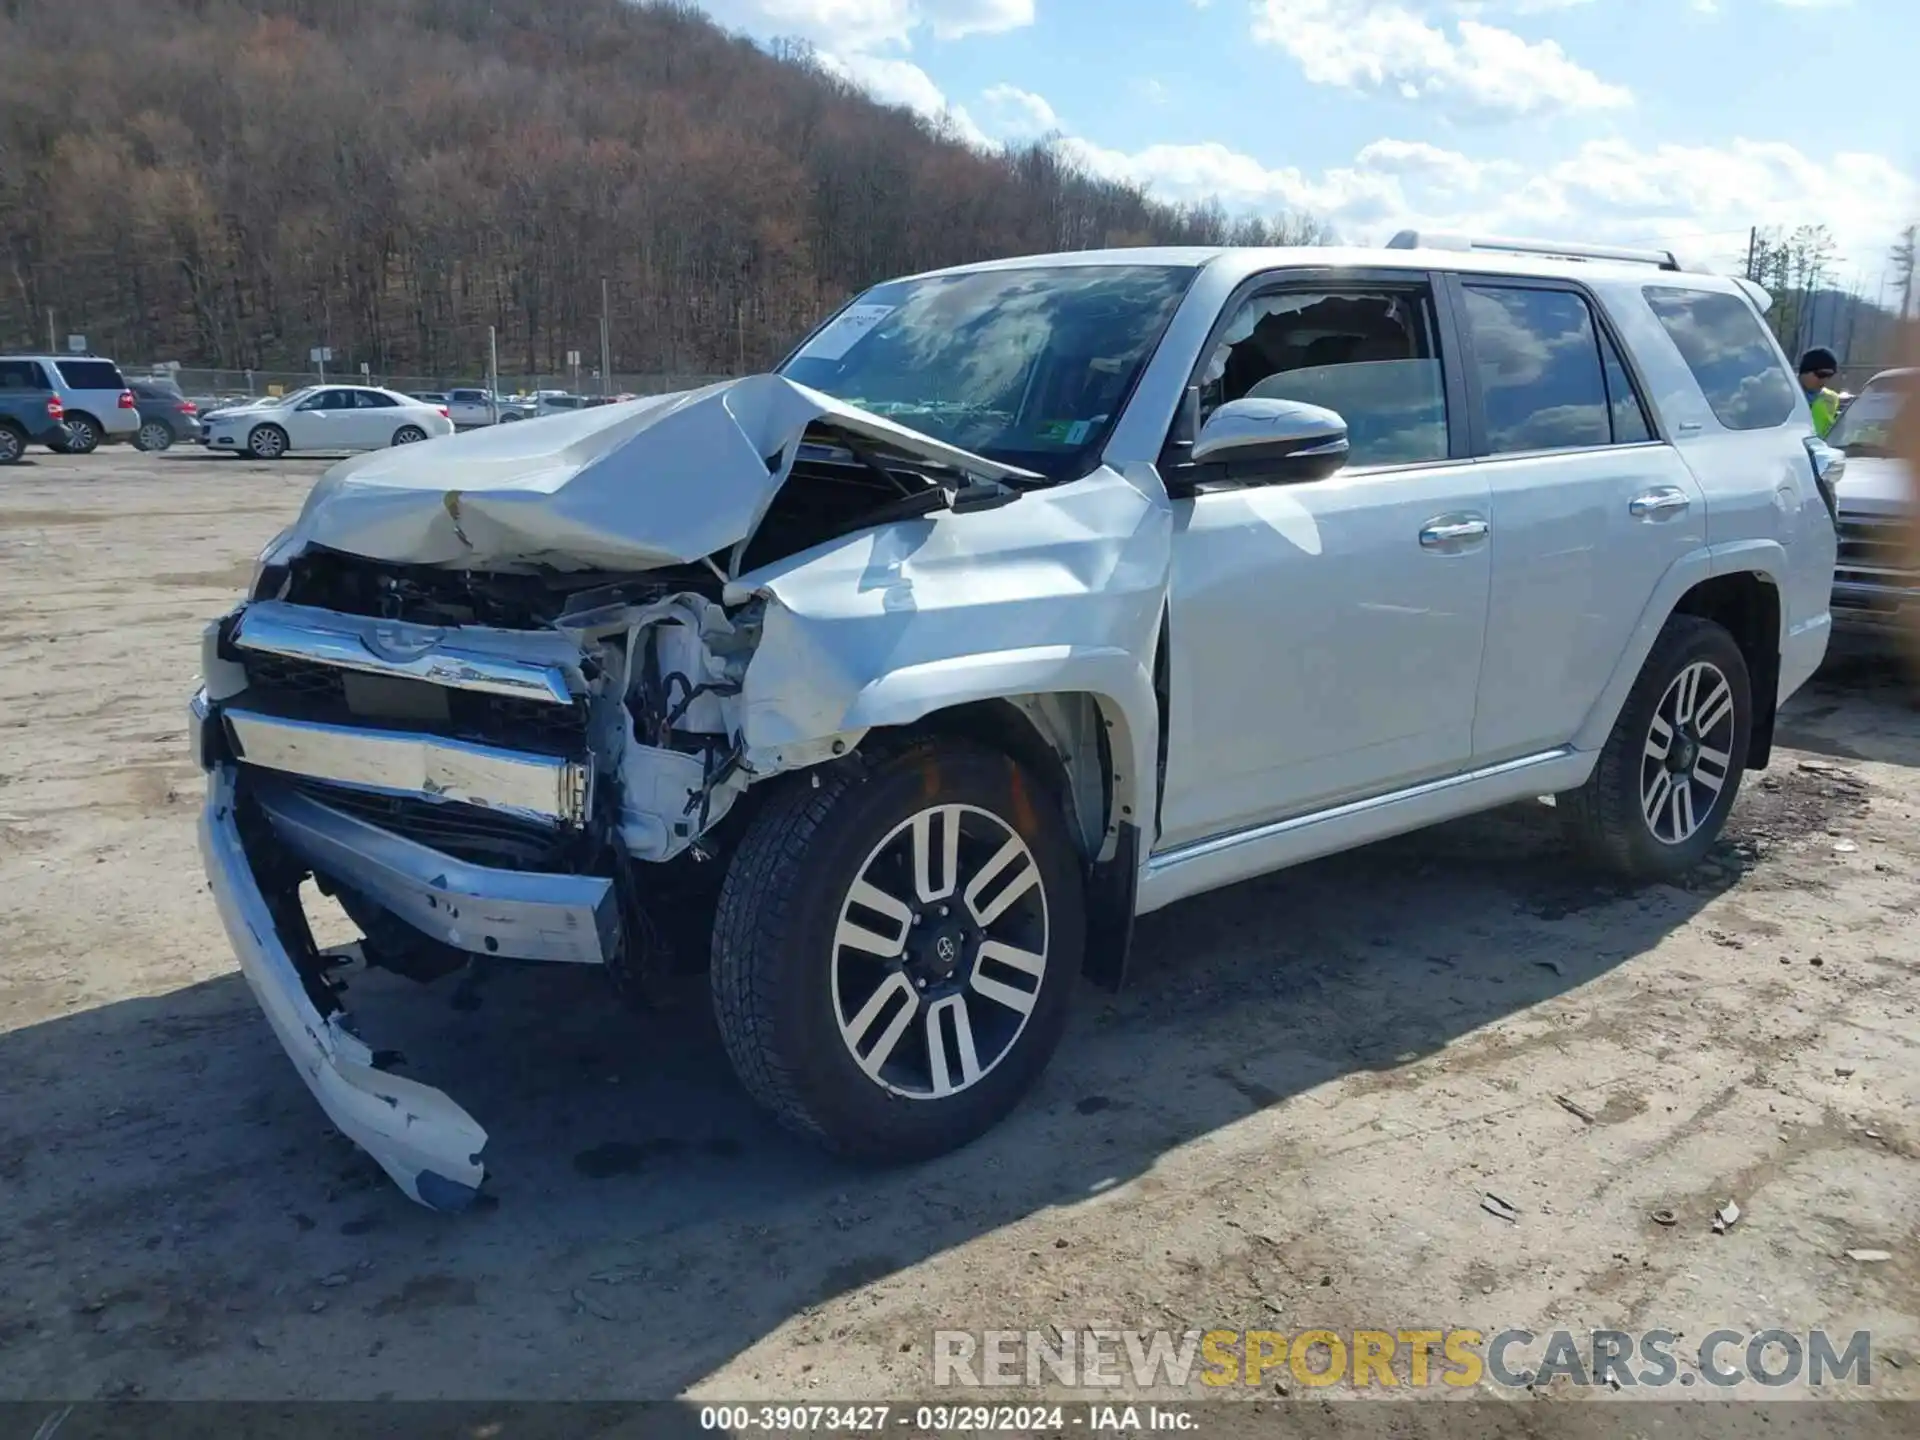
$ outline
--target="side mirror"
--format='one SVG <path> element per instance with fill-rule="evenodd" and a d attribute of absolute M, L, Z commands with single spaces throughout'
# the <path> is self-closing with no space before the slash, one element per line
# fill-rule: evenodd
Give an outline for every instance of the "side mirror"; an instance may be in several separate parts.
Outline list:
<path fill-rule="evenodd" d="M 1346 421 L 1335 411 L 1293 400 L 1247 397 L 1222 404 L 1207 418 L 1192 449 L 1191 460 L 1197 464 L 1222 465 L 1230 478 L 1265 483 L 1292 483 L 1323 479 L 1345 466 L 1350 455 Z"/>

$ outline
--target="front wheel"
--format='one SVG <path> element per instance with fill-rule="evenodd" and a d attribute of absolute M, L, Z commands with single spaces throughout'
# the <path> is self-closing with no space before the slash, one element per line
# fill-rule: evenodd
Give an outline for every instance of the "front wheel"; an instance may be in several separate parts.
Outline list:
<path fill-rule="evenodd" d="M 1743 776 L 1753 717 L 1750 678 L 1744 655 L 1728 630 L 1705 618 L 1676 614 L 1663 627 L 1586 785 L 1561 799 L 1576 839 L 1605 866 L 1637 880 L 1676 879 L 1705 859 L 1723 829 Z"/>
<path fill-rule="evenodd" d="M 247 449 L 255 458 L 266 460 L 276 460 L 284 457 L 288 448 L 288 438 L 285 431 L 276 425 L 266 424 L 255 427 L 248 436 Z"/>
<path fill-rule="evenodd" d="M 792 779 L 755 818 L 729 865 L 714 926 L 711 980 L 717 1019 L 731 1062 L 746 1088 L 785 1125 L 844 1155 L 891 1160 L 923 1158 L 962 1146 L 998 1122 L 1033 1084 L 1058 1044 L 1081 965 L 1085 934 L 1078 858 L 1055 799 L 1008 757 L 971 744 L 925 740 L 879 757 L 862 756 Z"/>
<path fill-rule="evenodd" d="M 174 442 L 173 432 L 170 427 L 161 422 L 149 421 L 142 424 L 136 433 L 134 443 L 137 449 L 144 452 L 163 452 L 171 447 Z"/>
<path fill-rule="evenodd" d="M 419 443 L 427 438 L 425 431 L 418 426 L 406 425 L 399 428 L 392 437 L 391 445 L 398 446 Z"/>

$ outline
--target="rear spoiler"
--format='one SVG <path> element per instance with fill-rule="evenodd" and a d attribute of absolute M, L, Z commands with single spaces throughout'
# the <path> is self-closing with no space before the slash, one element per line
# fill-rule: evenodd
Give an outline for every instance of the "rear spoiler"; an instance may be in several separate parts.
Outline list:
<path fill-rule="evenodd" d="M 1744 277 L 1735 277 L 1735 282 L 1754 304 L 1761 315 L 1769 313 L 1773 303 L 1773 298 L 1768 290 L 1755 281 Z"/>

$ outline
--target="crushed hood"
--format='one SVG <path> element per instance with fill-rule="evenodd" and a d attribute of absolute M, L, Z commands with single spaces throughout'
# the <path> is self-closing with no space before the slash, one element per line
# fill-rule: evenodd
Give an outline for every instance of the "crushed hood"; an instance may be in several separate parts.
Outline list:
<path fill-rule="evenodd" d="M 562 569 L 638 570 L 694 561 L 748 539 L 792 469 L 805 428 L 818 420 L 929 462 L 992 480 L 1040 478 L 940 442 L 776 375 L 758 375 L 685 392 L 547 417 L 358 456 L 329 469 L 312 491 L 289 540 L 388 561 L 480 569 L 535 564 Z"/>

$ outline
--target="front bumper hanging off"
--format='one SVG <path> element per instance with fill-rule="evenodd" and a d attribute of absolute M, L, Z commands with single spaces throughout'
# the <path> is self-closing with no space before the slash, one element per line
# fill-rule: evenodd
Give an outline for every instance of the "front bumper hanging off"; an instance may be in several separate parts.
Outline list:
<path fill-rule="evenodd" d="M 371 1049 L 348 1029 L 343 1011 L 324 1018 L 313 1003 L 273 917 L 247 855 L 236 816 L 236 770 L 225 764 L 208 774 L 208 792 L 199 827 L 200 846 L 213 893 L 244 976 L 281 1043 L 313 1095 L 340 1131 L 371 1155 L 411 1199 L 438 1210 L 460 1210 L 472 1203 L 486 1174 L 480 1156 L 487 1134 L 461 1107 L 438 1090 L 375 1068 Z"/>

